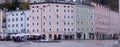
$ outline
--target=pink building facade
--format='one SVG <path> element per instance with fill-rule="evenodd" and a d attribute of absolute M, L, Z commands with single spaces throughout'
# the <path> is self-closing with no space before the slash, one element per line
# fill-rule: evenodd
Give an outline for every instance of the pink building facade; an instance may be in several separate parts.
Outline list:
<path fill-rule="evenodd" d="M 95 8 L 95 29 L 96 27 L 95 32 L 96 39 L 113 39 L 115 37 L 116 38 L 119 36 L 117 34 L 119 30 L 119 25 L 118 27 L 119 23 L 119 21 L 118 23 L 119 19 L 118 12 L 117 12 L 110 10 L 111 9 L 106 6 L 102 5 L 92 2 L 91 1 L 91 6 L 92 4 Z"/>
<path fill-rule="evenodd" d="M 31 4 L 30 7 L 31 12 L 29 13 L 31 13 L 30 24 L 30 34 L 34 34 L 33 35 L 35 34 L 40 36 L 42 40 L 43 39 L 48 39 L 46 40 L 52 39 L 56 40 L 57 39 L 73 39 L 74 37 L 75 32 L 74 29 L 74 21 L 73 23 L 74 19 L 74 8 L 75 6 L 71 4 L 56 3 L 42 3 L 38 4 Z"/>

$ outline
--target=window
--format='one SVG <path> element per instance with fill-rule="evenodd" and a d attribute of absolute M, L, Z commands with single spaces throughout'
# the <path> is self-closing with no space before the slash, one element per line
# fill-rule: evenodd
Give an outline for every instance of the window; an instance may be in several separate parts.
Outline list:
<path fill-rule="evenodd" d="M 73 25 L 72 21 L 71 24 L 72 25 Z"/>
<path fill-rule="evenodd" d="M 36 11 L 39 12 L 39 10 Z"/>
<path fill-rule="evenodd" d="M 10 27 L 10 25 L 7 26 Z"/>
<path fill-rule="evenodd" d="M 68 22 L 68 25 L 70 25 L 70 22 Z"/>
<path fill-rule="evenodd" d="M 34 26 L 34 23 L 31 24 Z"/>
<path fill-rule="evenodd" d="M 93 27 L 92 30 L 93 32 Z"/>
<path fill-rule="evenodd" d="M 57 26 L 59 23 L 60 22 L 57 22 Z"/>
<path fill-rule="evenodd" d="M 45 25 L 45 22 L 42 24 Z"/>
<path fill-rule="evenodd" d="M 49 34 L 49 38 L 52 38 L 52 34 Z"/>
<path fill-rule="evenodd" d="M 68 6 L 67 6 L 68 8 L 70 7 Z"/>
<path fill-rule="evenodd" d="M 37 16 L 37 19 L 39 19 L 39 16 Z"/>
<path fill-rule="evenodd" d="M 35 32 L 34 28 L 33 31 L 34 32 Z"/>
<path fill-rule="evenodd" d="M 21 18 L 21 21 L 23 21 L 23 18 Z"/>
<path fill-rule="evenodd" d="M 70 31 L 69 27 L 68 30 L 69 31 Z"/>
<path fill-rule="evenodd" d="M 39 32 L 39 29 L 37 29 L 37 32 Z"/>
<path fill-rule="evenodd" d="M 73 31 L 73 28 L 70 30 Z"/>
<path fill-rule="evenodd" d="M 43 30 L 45 33 L 45 28 Z"/>
<path fill-rule="evenodd" d="M 14 22 L 14 18 L 12 18 L 13 23 Z"/>
<path fill-rule="evenodd" d="M 64 28 L 64 31 L 66 31 L 66 28 Z"/>
<path fill-rule="evenodd" d="M 60 10 L 56 9 L 56 13 L 57 12 Z"/>
<path fill-rule="evenodd" d="M 36 1 L 33 2 L 36 3 Z"/>
<path fill-rule="evenodd" d="M 16 21 L 18 21 L 18 18 L 16 18 Z"/>
<path fill-rule="evenodd" d="M 31 7 L 34 8 L 34 6 Z"/>
<path fill-rule="evenodd" d="M 16 27 L 18 27 L 18 24 L 16 24 Z"/>
<path fill-rule="evenodd" d="M 16 30 L 16 33 L 18 33 L 18 30 Z"/>
<path fill-rule="evenodd" d="M 21 24 L 21 27 L 23 27 L 23 24 Z"/>
<path fill-rule="evenodd" d="M 65 5 L 64 8 L 66 7 Z"/>
<path fill-rule="evenodd" d="M 64 11 L 65 12 L 66 12 L 65 8 Z"/>
<path fill-rule="evenodd" d="M 31 18 L 34 19 L 34 17 Z"/>
<path fill-rule="evenodd" d="M 89 29 L 90 28 L 87 28 L 87 32 Z"/>
<path fill-rule="evenodd" d="M 59 7 L 57 4 L 56 7 Z"/>
<path fill-rule="evenodd" d="M 71 13 L 73 13 L 73 10 L 71 10 Z"/>
<path fill-rule="evenodd" d="M 91 16 L 91 20 L 93 17 L 94 16 Z"/>
<path fill-rule="evenodd" d="M 69 9 L 68 12 L 70 11 Z"/>
<path fill-rule="evenodd" d="M 71 16 L 71 19 L 73 19 L 73 16 Z"/>
<path fill-rule="evenodd" d="M 78 23 L 79 25 L 79 20 Z"/>
<path fill-rule="evenodd" d="M 29 27 L 29 23 L 27 23 L 27 27 Z"/>
<path fill-rule="evenodd" d="M 66 16 L 64 16 L 64 19 L 66 19 Z"/>
<path fill-rule="evenodd" d="M 12 31 L 14 33 L 15 33 L 13 29 Z"/>
<path fill-rule="evenodd" d="M 59 28 L 57 28 L 57 31 L 59 31 Z"/>
<path fill-rule="evenodd" d="M 34 12 L 34 10 L 31 11 Z"/>
<path fill-rule="evenodd" d="M 29 17 L 27 17 L 27 21 L 29 21 Z"/>
<path fill-rule="evenodd" d="M 45 16 L 42 17 L 45 19 Z"/>
<path fill-rule="evenodd" d="M 83 24 L 83 21 L 81 21 L 81 24 Z"/>
<path fill-rule="evenodd" d="M 78 31 L 80 31 L 80 28 L 78 28 Z"/>
<path fill-rule="evenodd" d="M 57 15 L 57 18 L 59 18 L 59 15 Z"/>
<path fill-rule="evenodd" d="M 43 12 L 45 12 L 45 9 L 43 9 Z"/>
<path fill-rule="evenodd" d="M 14 16 L 14 14 L 11 15 Z"/>
<path fill-rule="evenodd" d="M 45 7 L 45 5 L 42 6 Z"/>
<path fill-rule="evenodd" d="M 51 16 L 48 17 L 51 19 Z"/>
<path fill-rule="evenodd" d="M 39 8 L 39 6 L 36 7 Z"/>
<path fill-rule="evenodd" d="M 83 28 L 80 30 L 83 31 Z"/>
<path fill-rule="evenodd" d="M 71 16 L 68 16 L 68 20 L 70 17 Z"/>
<path fill-rule="evenodd" d="M 51 28 L 49 28 L 49 31 L 51 31 Z"/>
<path fill-rule="evenodd" d="M 27 29 L 28 34 L 29 33 L 29 29 Z"/>
<path fill-rule="evenodd" d="M 14 27 L 14 24 L 12 24 L 12 27 Z"/>
<path fill-rule="evenodd" d="M 8 22 L 10 22 L 10 19 L 8 19 Z"/>
<path fill-rule="evenodd" d="M 15 15 L 18 16 L 18 14 Z"/>
<path fill-rule="evenodd" d="M 36 24 L 39 25 L 39 23 Z"/>
<path fill-rule="evenodd" d="M 49 22 L 49 25 L 51 25 L 51 22 Z"/>
<path fill-rule="evenodd" d="M 51 12 L 51 9 L 49 9 L 49 12 Z"/>
<path fill-rule="evenodd" d="M 66 22 L 64 22 L 64 25 L 66 25 Z"/>

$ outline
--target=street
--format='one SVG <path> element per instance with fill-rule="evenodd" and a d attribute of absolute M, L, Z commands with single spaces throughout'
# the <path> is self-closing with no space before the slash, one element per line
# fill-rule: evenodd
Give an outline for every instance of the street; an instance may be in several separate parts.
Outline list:
<path fill-rule="evenodd" d="M 36 42 L 38 43 L 34 42 L 20 42 L 20 43 L 9 41 L 0 41 L 0 47 L 118 47 L 116 43 L 117 43 L 117 40 L 65 40 L 67 41 L 63 41 L 56 43 L 40 43 Z"/>

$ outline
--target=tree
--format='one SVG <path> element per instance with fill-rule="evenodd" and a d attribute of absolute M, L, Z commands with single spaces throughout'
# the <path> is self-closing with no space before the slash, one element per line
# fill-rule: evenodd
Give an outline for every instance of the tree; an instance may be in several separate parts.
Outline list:
<path fill-rule="evenodd" d="M 18 7 L 20 7 L 20 9 L 24 10 L 25 9 L 29 9 L 30 1 L 31 0 L 27 0 L 29 1 L 22 4 Z"/>

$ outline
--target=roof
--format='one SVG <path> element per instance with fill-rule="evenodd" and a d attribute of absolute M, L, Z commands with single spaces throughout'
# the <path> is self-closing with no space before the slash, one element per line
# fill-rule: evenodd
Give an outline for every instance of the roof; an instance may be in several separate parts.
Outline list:
<path fill-rule="evenodd" d="M 41 2 L 37 3 L 30 3 L 30 5 L 39 4 L 45 4 L 49 3 L 56 4 L 65 4 L 72 5 L 76 5 L 74 3 L 64 2 Z"/>

